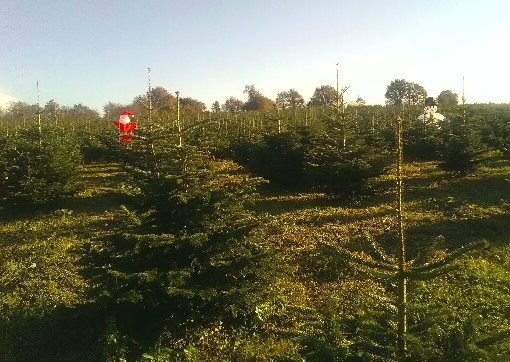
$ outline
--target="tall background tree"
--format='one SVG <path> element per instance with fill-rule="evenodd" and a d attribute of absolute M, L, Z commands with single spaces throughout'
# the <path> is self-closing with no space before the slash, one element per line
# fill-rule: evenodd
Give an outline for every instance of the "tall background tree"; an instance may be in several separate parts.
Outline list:
<path fill-rule="evenodd" d="M 278 92 L 276 100 L 276 104 L 278 108 L 291 108 L 293 109 L 301 107 L 304 105 L 304 99 L 299 93 L 299 92 L 294 89 L 290 89 L 289 91 Z"/>
<path fill-rule="evenodd" d="M 175 96 L 170 93 L 163 87 L 159 86 L 151 89 L 151 99 L 152 115 L 156 118 L 169 120 L 173 120 L 175 116 L 177 104 L 177 100 Z M 135 97 L 133 104 L 133 109 L 135 114 L 140 114 L 144 112 L 148 107 L 148 98 L 146 94 Z"/>
<path fill-rule="evenodd" d="M 132 104 L 126 105 L 128 104 L 122 104 L 113 102 L 109 102 L 103 106 L 103 111 L 105 120 L 110 120 L 118 118 L 119 115 L 124 111 L 129 111 L 133 113 L 135 113 Z"/>
<path fill-rule="evenodd" d="M 455 108 L 458 104 L 458 94 L 455 93 L 450 90 L 445 90 L 441 92 L 437 98 L 437 100 L 440 110 L 445 113 L 451 111 L 454 106 Z"/>
<path fill-rule="evenodd" d="M 244 106 L 244 102 L 235 97 L 231 96 L 225 102 L 222 106 L 222 110 L 228 112 L 237 112 L 242 110 Z"/>
<path fill-rule="evenodd" d="M 221 106 L 218 101 L 216 101 L 212 104 L 211 108 L 212 112 L 220 112 L 221 110 Z"/>
<path fill-rule="evenodd" d="M 52 100 L 48 101 L 42 110 L 42 115 L 48 120 L 52 121 L 56 123 L 58 122 L 58 119 L 61 114 L 61 107 L 54 99 L 50 99 Z"/>
<path fill-rule="evenodd" d="M 29 104 L 25 102 L 17 101 L 19 102 L 11 102 L 5 113 L 5 119 L 12 122 L 12 124 L 16 120 L 25 126 L 31 122 L 35 122 L 37 113 L 37 104 Z"/>
<path fill-rule="evenodd" d="M 422 104 L 427 96 L 427 93 L 423 86 L 413 82 L 409 82 L 404 79 L 396 79 L 390 83 L 387 87 L 385 95 L 388 104 L 397 106 L 408 105 L 406 106 L 417 105 Z"/>
<path fill-rule="evenodd" d="M 94 120 L 100 118 L 98 111 L 95 110 L 80 103 L 74 105 L 71 107 L 64 107 L 64 110 L 70 118 L 76 121 L 87 121 Z"/>
<path fill-rule="evenodd" d="M 266 97 L 259 91 L 255 89 L 254 85 L 246 85 L 244 92 L 247 94 L 248 98 L 246 102 L 243 107 L 244 110 L 269 110 L 275 106 L 275 102 L 272 100 Z"/>
<path fill-rule="evenodd" d="M 323 85 L 316 88 L 310 100 L 309 105 L 312 106 L 319 106 L 323 107 L 330 106 L 335 106 L 337 101 L 338 94 L 335 88 L 330 85 Z"/>
<path fill-rule="evenodd" d="M 188 107 L 198 111 L 205 111 L 206 107 L 204 103 L 196 99 L 189 97 L 183 97 L 185 98 L 180 98 L 180 105 L 183 107 Z"/>

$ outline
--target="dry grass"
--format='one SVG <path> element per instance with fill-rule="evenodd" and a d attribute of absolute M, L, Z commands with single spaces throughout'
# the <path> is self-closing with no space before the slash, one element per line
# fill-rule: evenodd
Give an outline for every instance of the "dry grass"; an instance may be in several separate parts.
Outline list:
<path fill-rule="evenodd" d="M 344 265 L 335 269 L 328 260 L 327 251 L 321 249 L 321 245 L 341 246 L 364 253 L 370 250 L 363 236 L 366 231 L 390 252 L 396 248 L 396 219 L 394 190 L 395 178 L 391 171 L 374 182 L 377 192 L 352 204 L 341 198 L 315 193 L 292 193 L 281 195 L 270 194 L 261 197 L 256 209 L 275 216 L 280 230 L 275 236 L 282 253 L 282 258 L 288 262 L 292 270 L 290 278 L 295 287 L 314 304 L 341 298 L 350 290 L 374 289 L 375 287 Z M 493 153 L 489 155 L 484 164 L 471 176 L 460 178 L 440 170 L 435 162 L 419 162 L 409 163 L 404 166 L 404 209 L 409 258 L 413 258 L 423 253 L 437 237 L 444 236 L 446 249 L 452 249 L 476 240 L 487 239 L 493 246 L 488 254 L 500 255 L 510 242 L 510 162 Z M 510 272 L 508 257 L 499 260 Z"/>

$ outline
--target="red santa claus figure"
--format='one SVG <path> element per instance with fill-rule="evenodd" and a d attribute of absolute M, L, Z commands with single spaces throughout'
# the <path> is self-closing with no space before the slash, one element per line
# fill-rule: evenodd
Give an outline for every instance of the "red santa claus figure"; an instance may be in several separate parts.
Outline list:
<path fill-rule="evenodd" d="M 124 143 L 131 140 L 131 138 L 132 130 L 137 128 L 136 124 L 131 122 L 129 116 L 133 116 L 133 114 L 129 112 L 125 111 L 123 112 L 122 112 L 119 118 L 119 121 L 114 121 L 113 123 L 118 127 L 119 131 L 119 138 L 122 143 Z"/>

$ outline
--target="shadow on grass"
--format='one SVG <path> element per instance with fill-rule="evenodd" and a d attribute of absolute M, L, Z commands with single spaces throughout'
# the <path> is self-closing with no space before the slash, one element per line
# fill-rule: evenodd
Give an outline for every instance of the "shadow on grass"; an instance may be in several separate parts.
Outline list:
<path fill-rule="evenodd" d="M 501 214 L 483 218 L 443 220 L 431 223 L 424 223 L 419 225 L 406 227 L 405 231 L 406 243 L 406 247 L 408 260 L 424 257 L 431 249 L 431 247 L 438 249 L 446 248 L 449 252 L 475 241 L 487 240 L 493 246 L 501 246 L 510 245 L 510 214 Z M 394 230 L 373 236 L 373 237 L 387 254 L 396 257 L 398 250 L 398 234 Z M 360 237 L 353 244 L 355 250 L 362 251 L 374 257 L 373 249 Z M 435 248 L 433 244 L 440 238 L 444 238 L 444 242 L 439 243 Z"/>
<path fill-rule="evenodd" d="M 406 230 L 406 238 L 407 260 L 417 259 L 417 265 L 430 261 L 430 257 L 434 255 L 442 255 L 440 250 L 446 248 L 449 253 L 474 241 L 487 240 L 491 246 L 510 246 L 510 215 L 494 215 L 487 218 L 475 219 L 447 220 L 430 224 L 411 227 Z M 300 253 L 297 259 L 300 266 L 300 278 L 320 283 L 339 282 L 343 280 L 355 280 L 360 274 L 338 250 L 333 245 L 318 245 L 314 248 Z M 390 231 L 373 237 L 387 256 L 393 257 L 396 266 L 398 242 L 398 234 L 394 231 Z M 349 249 L 369 255 L 372 259 L 382 261 L 380 257 L 361 235 L 357 240 L 349 245 Z M 444 243 L 434 244 L 439 236 L 444 236 Z"/>
<path fill-rule="evenodd" d="M 107 192 L 85 197 L 74 197 L 63 200 L 58 204 L 59 208 L 68 209 L 79 212 L 86 212 L 101 213 L 108 210 L 115 209 L 124 204 L 131 204 L 133 201 L 133 197 L 121 192 Z"/>
<path fill-rule="evenodd" d="M 499 214 L 484 218 L 444 220 L 428 224 L 424 224 L 410 227 L 406 229 L 406 236 L 409 247 L 418 250 L 420 249 L 420 245 L 441 235 L 445 237 L 445 246 L 451 249 L 460 247 L 474 241 L 478 241 L 484 239 L 496 246 L 510 244 L 510 214 Z"/>
<path fill-rule="evenodd" d="M 16 200 L 10 203 L 5 203 L 0 206 L 0 216 L 1 220 L 6 222 L 27 220 L 47 214 L 50 214 L 62 209 L 66 209 L 78 212 L 101 213 L 110 209 L 115 209 L 123 204 L 127 204 L 133 201 L 132 197 L 123 193 L 119 188 L 126 183 L 126 175 L 119 168 L 118 164 L 97 163 L 97 164 L 87 165 L 80 173 L 79 181 L 81 186 L 77 187 L 79 191 L 89 191 L 89 196 L 79 196 L 79 193 L 73 196 L 63 195 L 59 198 L 45 203 L 36 203 L 23 199 Z"/>
<path fill-rule="evenodd" d="M 60 199 L 42 204 L 27 203 L 23 202 L 14 204 L 4 204 L 0 210 L 0 214 L 2 222 L 9 222 L 29 220 L 36 218 L 40 216 L 52 213 L 58 210 L 63 208 L 62 203 L 64 199 Z"/>
<path fill-rule="evenodd" d="M 451 182 L 442 185 L 438 187 L 434 187 L 410 190 L 404 197 L 405 201 L 417 201 L 421 203 L 423 208 L 430 210 L 436 210 L 448 213 L 454 213 L 459 210 L 462 206 L 475 205 L 479 207 L 486 208 L 496 206 L 500 206 L 504 203 L 510 202 L 510 184 L 506 176 L 498 175 L 498 176 L 483 178 L 466 178 L 456 179 Z"/>
<path fill-rule="evenodd" d="M 344 280 L 353 280 L 356 276 L 356 271 L 350 263 L 345 259 L 339 256 L 339 253 L 331 245 L 318 244 L 312 249 L 301 252 L 297 260 L 300 267 L 300 272 L 299 279 L 306 281 L 312 281 L 321 283 L 336 282 Z"/>
<path fill-rule="evenodd" d="M 61 306 L 42 316 L 21 316 L 12 315 L 8 316 L 4 314 L 0 322 L 2 332 L 0 336 L 0 348 L 2 360 L 6 362 L 23 361 L 79 361 L 90 362 L 103 360 L 100 340 L 103 336 L 104 327 L 104 312 L 93 305 L 80 305 L 73 307 L 67 307 Z"/>
<path fill-rule="evenodd" d="M 137 305 L 129 303 L 108 305 L 104 303 L 95 302 L 73 306 L 59 306 L 41 315 L 26 315 L 26 313 L 4 312 L 0 318 L 0 356 L 2 362 L 48 361 L 61 362 L 73 362 L 78 361 L 89 362 L 121 360 L 121 354 L 130 350 L 126 358 L 130 361 L 139 360 L 143 352 L 154 346 L 167 320 L 169 313 L 172 309 L 172 305 L 166 304 L 154 309 L 145 310 Z M 107 357 L 107 352 L 120 355 Z"/>
<path fill-rule="evenodd" d="M 288 212 L 325 207 L 337 207 L 340 205 L 345 205 L 346 201 L 339 198 L 321 194 L 298 194 L 286 193 L 276 198 L 264 198 L 256 202 L 252 207 L 255 211 L 268 213 L 272 215 L 276 215 Z"/>
<path fill-rule="evenodd" d="M 393 214 L 386 209 L 382 209 L 379 211 L 372 211 L 364 213 L 358 213 L 354 212 L 350 213 L 340 214 L 335 213 L 331 214 L 325 214 L 323 215 L 319 213 L 316 215 L 308 215 L 304 218 L 296 221 L 296 225 L 304 225 L 316 227 L 321 227 L 328 224 L 346 224 L 357 223 L 381 217 L 386 216 L 393 216 Z M 348 210 L 354 211 L 354 208 L 349 208 Z"/>
<path fill-rule="evenodd" d="M 115 187 L 116 185 L 120 185 L 126 182 L 126 174 L 124 171 L 120 171 L 118 167 L 108 167 L 101 169 L 88 169 L 83 171 L 79 177 L 80 182 L 86 185 L 89 184 L 106 186 Z"/>
<path fill-rule="evenodd" d="M 259 212 L 265 212 L 274 215 L 310 209 L 325 208 L 332 207 L 336 208 L 363 209 L 380 205 L 394 202 L 395 197 L 392 193 L 393 190 L 388 190 L 377 187 L 360 194 L 350 196 L 319 193 L 295 193 L 291 192 L 271 193 L 266 193 L 262 194 L 262 198 L 254 204 L 253 209 Z"/>
<path fill-rule="evenodd" d="M 2 221 L 7 222 L 28 220 L 57 212 L 62 209 L 71 210 L 74 212 L 101 213 L 108 210 L 117 209 L 120 205 L 133 203 L 133 197 L 120 192 L 104 192 L 87 197 L 71 196 L 43 204 L 22 203 L 11 205 L 5 205 L 0 212 Z"/>

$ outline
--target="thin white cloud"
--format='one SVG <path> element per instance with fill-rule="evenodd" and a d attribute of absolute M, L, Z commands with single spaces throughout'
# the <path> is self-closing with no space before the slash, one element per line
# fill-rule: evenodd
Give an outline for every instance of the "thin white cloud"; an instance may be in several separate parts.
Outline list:
<path fill-rule="evenodd" d="M 17 99 L 11 96 L 1 89 L 0 90 L 0 108 L 7 108 L 11 102 L 15 102 L 18 101 Z"/>

